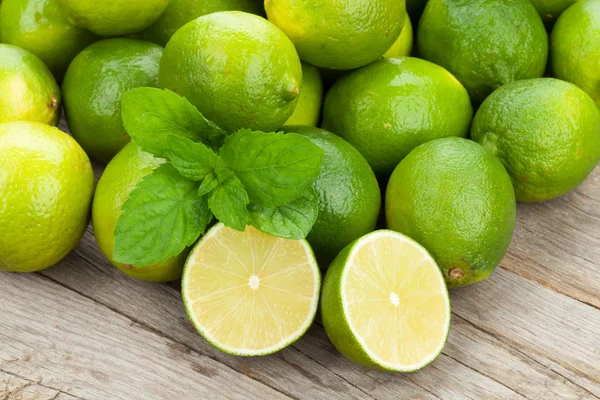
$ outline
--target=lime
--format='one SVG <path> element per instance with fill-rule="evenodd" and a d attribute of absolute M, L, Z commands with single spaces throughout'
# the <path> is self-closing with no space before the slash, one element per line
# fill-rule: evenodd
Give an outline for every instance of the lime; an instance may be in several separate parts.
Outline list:
<path fill-rule="evenodd" d="M 405 0 L 264 0 L 268 19 L 284 31 L 295 45 L 302 60 L 318 67 L 343 70 L 356 68 L 369 64 L 383 55 L 394 43 L 399 36 L 406 17 Z"/>
<path fill-rule="evenodd" d="M 321 281 L 320 272 L 311 249 L 306 240 L 288 240 L 267 235 L 249 226 L 242 233 L 218 223 L 198 243 L 187 260 L 182 281 L 182 295 L 189 318 L 200 334 L 215 347 L 226 353 L 242 356 L 251 356 L 271 354 L 291 344 L 303 335 L 313 322 L 317 310 Z"/>
<path fill-rule="evenodd" d="M 322 290 L 321 307 L 323 327 L 334 345 L 345 357 L 363 366 L 389 371 L 408 372 L 422 368 L 434 360 L 441 352 L 448 336 L 450 325 L 450 302 L 444 279 L 436 263 L 423 247 L 407 237 L 398 233 L 386 230 L 381 230 L 366 235 L 344 249 L 335 260 L 327 272 Z"/>
<path fill-rule="evenodd" d="M 491 0 L 487 1 L 473 0 L 456 1 L 450 0 L 430 0 L 427 4 L 419 24 L 417 39 L 420 55 L 424 58 L 448 69 L 465 87 L 476 104 L 480 103 L 495 89 L 509 82 L 522 79 L 541 77 L 545 71 L 548 53 L 548 39 L 545 28 L 535 8 L 529 1 L 517 0 Z"/>
<path fill-rule="evenodd" d="M 83 29 L 73 26 L 68 20 L 65 12 L 57 0 L 3 0 L 0 7 L 0 41 L 18 46 L 29 51 L 40 58 L 54 74 L 58 79 L 62 78 L 69 64 L 78 53 L 95 40 L 95 35 Z"/>
<path fill-rule="evenodd" d="M 575 85 L 552 78 L 540 78 L 511 83 L 497 90 L 483 103 L 474 120 L 471 132 L 471 137 L 500 158 L 512 179 L 518 201 L 531 202 L 548 200 L 562 195 L 577 187 L 594 168 L 600 159 L 600 111 L 589 96 Z"/>
<path fill-rule="evenodd" d="M 50 125 L 57 125 L 60 117 L 61 101 L 59 88 L 52 74 L 40 59 L 27 51 L 12 45 L 0 44 L 0 122 L 23 121 L 33 121 L 40 122 Z"/>
<path fill-rule="evenodd" d="M 589 94 L 600 108 L 600 0 L 582 0 L 567 9 L 559 18 L 553 29 L 551 39 L 551 56 L 552 70 L 555 77 L 575 84 Z"/>
<path fill-rule="evenodd" d="M 149 42 L 130 39 L 118 38 L 99 41 L 85 49 L 74 59 L 65 76 L 62 88 L 67 122 L 74 137 L 91 156 L 106 164 L 130 139 L 123 126 L 121 114 L 121 98 L 124 93 L 136 87 L 157 86 L 159 61 L 162 53 L 162 47 Z"/>
<path fill-rule="evenodd" d="M 376 177 L 366 160 L 354 147 L 344 140 L 330 132 L 318 128 L 297 126 L 285 127 L 284 131 L 297 133 L 308 138 L 316 145 L 323 149 L 324 155 L 321 173 L 314 186 L 319 199 L 319 211 L 317 220 L 307 238 L 313 248 L 322 267 L 326 268 L 340 251 L 350 243 L 373 230 L 377 222 L 381 204 L 381 195 Z"/>
<path fill-rule="evenodd" d="M 225 11 L 238 10 L 261 15 L 265 13 L 261 0 L 172 0 L 166 10 L 156 22 L 145 31 L 143 35 L 144 39 L 152 41 L 164 47 L 176 31 L 185 24 L 201 16 L 221 11 Z"/>
<path fill-rule="evenodd" d="M 542 18 L 545 23 L 550 25 L 554 23 L 561 14 L 564 11 L 573 4 L 579 0 L 531 0 L 533 4 Z"/>
<path fill-rule="evenodd" d="M 516 218 L 516 205 L 514 192 L 509 176 L 498 159 L 476 143 L 462 138 L 443 138 L 421 145 L 411 152 L 396 168 L 390 179 L 386 194 L 386 215 L 389 228 L 403 233 L 422 244 L 431 253 L 441 269 L 449 287 L 463 286 L 483 280 L 492 273 L 504 256 L 511 240 Z"/>
<path fill-rule="evenodd" d="M 185 25 L 173 36 L 166 47 L 160 64 L 159 79 L 161 87 L 167 88 L 187 98 L 207 118 L 230 133 L 242 128 L 266 131 L 278 130 L 292 114 L 296 105 L 302 79 L 302 68 L 294 46 L 281 30 L 261 17 L 238 11 L 213 13 L 199 18 Z"/>
<path fill-rule="evenodd" d="M 135 143 L 131 142 L 124 147 L 109 163 L 99 181 L 94 198 L 92 210 L 92 219 L 96 240 L 100 249 L 113 265 L 129 276 L 146 281 L 163 282 L 175 280 L 181 277 L 187 251 L 170 259 L 164 263 L 141 267 L 123 264 L 113 261 L 113 252 L 115 239 L 114 232 L 118 219 L 122 212 L 121 208 L 131 193 L 142 179 L 165 161 L 141 150 Z"/>
<path fill-rule="evenodd" d="M 13 122 L 0 124 L 0 270 L 19 272 L 33 272 L 47 268 L 59 262 L 77 245 L 87 226 L 91 200 L 94 188 L 94 177 L 90 161 L 84 152 L 70 136 L 53 127 L 37 122 Z"/>
<path fill-rule="evenodd" d="M 317 126 L 319 122 L 321 114 L 321 110 L 323 99 L 323 84 L 319 70 L 315 67 L 306 63 L 302 63 L 302 82 L 298 101 L 295 109 L 292 115 L 284 125 L 300 125 Z"/>
<path fill-rule="evenodd" d="M 118 36 L 142 31 L 154 23 L 165 10 L 171 1 L 168 0 L 59 0 L 67 12 L 70 21 L 76 26 L 87 29 L 101 36 Z"/>
<path fill-rule="evenodd" d="M 357 148 L 367 160 L 377 175 L 389 176 L 398 163 L 414 148 L 420 144 L 440 137 L 455 136 L 466 137 L 472 117 L 472 109 L 468 94 L 462 85 L 445 69 L 429 62 L 415 58 L 406 57 L 381 60 L 345 75 L 336 82 L 327 94 L 324 106 L 323 128 L 339 135 Z"/>
<path fill-rule="evenodd" d="M 410 56 L 412 51 L 413 45 L 413 30 L 411 22 L 408 16 L 407 16 L 403 27 L 400 35 L 394 44 L 388 50 L 384 55 L 384 57 L 389 58 L 397 57 Z"/>

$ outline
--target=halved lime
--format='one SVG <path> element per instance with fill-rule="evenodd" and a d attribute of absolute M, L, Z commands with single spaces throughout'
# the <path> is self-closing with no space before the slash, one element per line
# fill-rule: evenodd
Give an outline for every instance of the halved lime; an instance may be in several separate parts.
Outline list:
<path fill-rule="evenodd" d="M 219 224 L 210 229 L 192 251 L 185 266 L 182 283 L 182 295 L 189 318 L 200 334 L 215 347 L 226 353 L 243 356 L 253 356 L 270 354 L 280 350 L 294 342 L 304 334 L 313 321 L 317 310 L 321 280 L 320 272 L 311 248 L 305 240 L 291 240 L 278 238 L 262 233 L 249 225 L 243 233 Z"/>
<path fill-rule="evenodd" d="M 321 301 L 321 309 L 323 325 L 327 334 L 336 348 L 349 359 L 361 365 L 378 369 L 401 372 L 415 371 L 429 364 L 441 353 L 448 335 L 450 323 L 450 302 L 444 278 L 434 260 L 424 248 L 408 237 L 390 230 L 380 230 L 362 237 L 344 249 L 333 262 L 325 277 Z"/>

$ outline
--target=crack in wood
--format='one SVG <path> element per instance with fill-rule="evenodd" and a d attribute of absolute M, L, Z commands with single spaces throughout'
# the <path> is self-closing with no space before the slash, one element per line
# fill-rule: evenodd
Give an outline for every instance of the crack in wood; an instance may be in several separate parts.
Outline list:
<path fill-rule="evenodd" d="M 28 378 L 7 370 L 0 368 L 0 372 L 2 372 L 13 377 L 26 382 L 26 385 L 16 390 L 21 391 L 27 387 L 34 385 L 44 388 L 49 390 L 56 391 L 56 395 L 48 400 L 52 400 L 57 398 L 61 394 L 69 396 L 76 400 L 87 400 L 89 399 L 82 398 L 74 395 L 66 391 L 46 385 L 38 381 L 35 381 Z"/>

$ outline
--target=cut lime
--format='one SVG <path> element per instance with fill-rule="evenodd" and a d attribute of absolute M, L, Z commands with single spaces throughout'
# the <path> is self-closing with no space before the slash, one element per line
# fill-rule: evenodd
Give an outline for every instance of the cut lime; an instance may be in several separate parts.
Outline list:
<path fill-rule="evenodd" d="M 182 294 L 188 315 L 195 327 L 204 338 L 221 351 L 231 354 L 243 356 L 267 355 L 279 351 L 301 337 L 313 322 L 317 310 L 321 280 L 320 273 L 311 248 L 305 240 L 291 240 L 278 238 L 262 233 L 249 225 L 243 233 L 218 223 L 206 234 L 192 251 L 185 266 L 182 283 Z"/>
<path fill-rule="evenodd" d="M 325 278 L 321 302 L 322 321 L 327 334 L 336 348 L 349 359 L 363 366 L 390 371 L 407 372 L 418 370 L 431 362 L 441 353 L 448 335 L 450 323 L 450 302 L 443 276 L 434 260 L 424 248 L 404 235 L 386 230 L 380 230 L 362 237 L 344 249 L 332 263 Z"/>

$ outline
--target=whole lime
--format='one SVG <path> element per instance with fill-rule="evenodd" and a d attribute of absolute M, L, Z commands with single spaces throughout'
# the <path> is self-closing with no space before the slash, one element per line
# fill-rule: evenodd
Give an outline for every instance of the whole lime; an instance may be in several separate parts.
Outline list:
<path fill-rule="evenodd" d="M 468 94 L 462 85 L 445 69 L 427 61 L 415 58 L 405 57 L 381 60 L 343 76 L 333 86 L 325 98 L 323 128 L 339 135 L 359 150 L 369 163 L 377 175 L 388 176 L 402 159 L 415 147 L 428 141 L 447 136 L 467 137 L 472 115 L 472 109 Z"/>
<path fill-rule="evenodd" d="M 302 70 L 300 61 L 292 43 L 281 30 L 263 18 L 252 14 L 237 11 L 213 13 L 199 18 L 185 25 L 174 35 L 167 45 L 160 63 L 159 78 L 160 86 L 171 90 L 187 98 L 207 118 L 230 133 L 242 128 L 266 131 L 278 130 L 292 114 L 296 106 L 302 80 Z"/>
<path fill-rule="evenodd" d="M 531 0 L 533 4 L 537 10 L 539 14 L 547 25 L 552 25 L 561 14 L 563 12 L 569 7 L 573 4 L 579 0 Z"/>
<path fill-rule="evenodd" d="M 57 78 L 61 79 L 73 58 L 82 50 L 95 40 L 96 36 L 85 30 L 74 26 L 68 21 L 66 13 L 57 0 L 3 0 L 0 7 L 0 42 L 12 44 L 29 51 L 40 58 L 44 62 Z"/>
<path fill-rule="evenodd" d="M 386 192 L 386 215 L 388 227 L 405 234 L 424 246 L 432 255 L 441 269 L 449 288 L 463 286 L 483 280 L 492 273 L 504 256 L 511 241 L 516 219 L 516 201 L 510 178 L 502 164 L 495 156 L 473 141 L 461 138 L 444 138 L 421 145 L 411 152 L 397 167 L 391 177 Z"/>
<path fill-rule="evenodd" d="M 388 50 L 384 55 L 384 57 L 389 58 L 406 56 L 410 56 L 412 51 L 413 45 L 413 30 L 411 22 L 408 16 L 407 16 L 403 27 L 400 35 L 394 44 Z"/>
<path fill-rule="evenodd" d="M 324 151 L 324 155 L 321 173 L 314 185 L 319 199 L 319 211 L 317 220 L 307 238 L 313 249 L 322 268 L 326 268 L 342 249 L 353 241 L 370 232 L 375 228 L 379 214 L 381 203 L 381 195 L 376 177 L 365 159 L 354 147 L 341 138 L 330 132 L 317 128 L 305 126 L 286 126 L 283 130 L 287 132 L 292 132 L 305 136 Z"/>
<path fill-rule="evenodd" d="M 319 70 L 315 67 L 309 64 L 302 62 L 302 83 L 298 101 L 295 109 L 291 117 L 286 121 L 285 125 L 300 125 L 317 126 L 320 119 L 323 100 L 323 82 Z"/>
<path fill-rule="evenodd" d="M 157 87 L 159 62 L 163 48 L 150 42 L 121 38 L 115 38 L 97 42 L 85 49 L 74 59 L 66 73 L 62 87 L 66 117 L 70 130 L 74 137 L 91 156 L 106 164 L 130 139 L 123 126 L 121 111 L 121 98 L 124 93 L 133 88 L 148 86 Z"/>
<path fill-rule="evenodd" d="M 70 21 L 75 25 L 93 32 L 101 36 L 109 37 L 112 36 L 119 36 L 142 31 L 155 22 L 166 9 L 171 0 L 59 0 L 64 7 L 68 15 Z"/>
<path fill-rule="evenodd" d="M 369 64 L 383 55 L 394 43 L 400 34 L 402 27 L 405 23 L 406 13 L 404 0 L 264 0 L 268 19 L 284 31 L 295 45 L 302 60 L 318 67 L 343 70 L 356 68 Z"/>
<path fill-rule="evenodd" d="M 144 39 L 149 40 L 163 46 L 165 46 L 176 31 L 187 23 L 201 16 L 221 11 L 227 11 L 238 10 L 261 15 L 265 13 L 261 0 L 172 0 L 166 10 L 155 23 L 148 28 L 143 34 Z"/>
<path fill-rule="evenodd" d="M 579 185 L 594 168 L 600 159 L 600 111 L 589 96 L 573 84 L 552 78 L 540 78 L 510 83 L 496 91 L 482 104 L 475 117 L 471 131 L 471 137 L 500 158 L 512 179 L 518 201 L 531 202 L 548 200 L 563 195 Z"/>
<path fill-rule="evenodd" d="M 188 251 L 185 251 L 164 263 L 141 267 L 127 265 L 113 261 L 113 254 L 115 238 L 114 232 L 118 219 L 122 212 L 121 208 L 131 193 L 142 179 L 166 161 L 141 150 L 135 143 L 131 142 L 124 147 L 112 160 L 107 166 L 98 183 L 92 207 L 92 219 L 95 237 L 100 249 L 113 265 L 129 276 L 142 280 L 158 282 L 164 282 L 179 279 L 181 275 Z"/>
<path fill-rule="evenodd" d="M 12 45 L 0 44 L 0 122 L 23 121 L 36 121 L 51 125 L 57 125 L 60 117 L 61 103 L 60 89 L 51 73 L 40 59 L 27 51 Z"/>
<path fill-rule="evenodd" d="M 417 36 L 418 49 L 422 57 L 446 68 L 461 81 L 475 103 L 480 103 L 495 89 L 509 82 L 522 79 L 541 77 L 545 71 L 548 53 L 548 37 L 544 26 L 535 8 L 529 1 L 517 0 L 490 0 L 486 1 L 474 0 L 455 1 L 451 0 L 430 0 L 427 4 L 419 24 Z"/>
<path fill-rule="evenodd" d="M 582 0 L 570 7 L 560 16 L 553 29 L 551 37 L 551 56 L 552 70 L 555 77 L 575 84 L 589 94 L 600 108 L 600 0 Z"/>
<path fill-rule="evenodd" d="M 12 122 L 0 124 L 0 270 L 19 272 L 33 272 L 47 268 L 57 263 L 77 245 L 87 226 L 94 185 L 94 176 L 90 162 L 85 153 L 70 136 L 53 127 L 37 122 Z"/>

